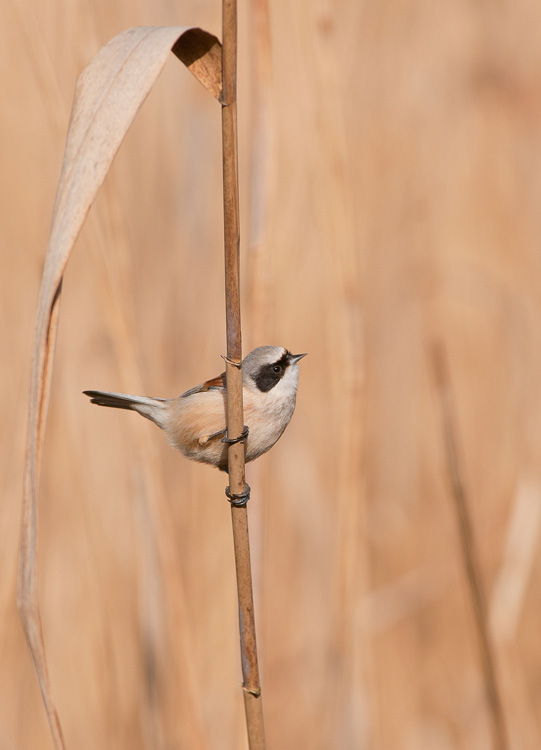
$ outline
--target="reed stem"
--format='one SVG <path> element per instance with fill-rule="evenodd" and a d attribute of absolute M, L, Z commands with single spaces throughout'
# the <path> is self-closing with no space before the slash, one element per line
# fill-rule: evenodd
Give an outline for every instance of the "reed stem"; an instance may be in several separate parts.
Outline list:
<path fill-rule="evenodd" d="M 226 375 L 227 381 L 227 428 L 230 439 L 240 436 L 243 430 L 242 370 L 240 366 L 242 354 L 240 300 L 240 271 L 239 267 L 240 245 L 236 89 L 237 47 L 237 0 L 222 0 L 223 34 L 222 67 L 223 82 L 221 99 L 222 111 L 225 283 L 227 346 Z M 265 742 L 256 640 L 248 527 L 247 507 L 231 506 L 239 607 L 239 621 L 244 700 L 249 750 L 265 750 Z M 231 494 L 240 494 L 246 491 L 244 442 L 229 445 L 228 454 L 229 485 Z"/>

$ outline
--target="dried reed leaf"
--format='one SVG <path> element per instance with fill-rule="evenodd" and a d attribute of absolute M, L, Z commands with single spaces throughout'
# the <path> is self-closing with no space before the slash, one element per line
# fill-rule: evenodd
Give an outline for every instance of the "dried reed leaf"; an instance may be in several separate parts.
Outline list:
<path fill-rule="evenodd" d="M 38 678 L 56 748 L 65 748 L 60 723 L 51 692 L 43 642 L 37 592 L 37 491 L 56 335 L 62 277 L 71 252 L 84 221 L 126 132 L 162 69 L 171 49 L 214 96 L 219 97 L 221 90 L 221 47 L 217 38 L 200 29 L 180 27 L 140 27 L 126 30 L 110 41 L 87 66 L 78 79 L 40 290 L 34 341 L 21 530 L 18 590 L 18 603 L 25 632 Z"/>
<path fill-rule="evenodd" d="M 222 57 L 221 46 L 216 37 L 198 28 L 192 28 L 185 32 L 174 45 L 172 49 L 174 53 L 215 98 L 220 99 L 222 88 Z"/>

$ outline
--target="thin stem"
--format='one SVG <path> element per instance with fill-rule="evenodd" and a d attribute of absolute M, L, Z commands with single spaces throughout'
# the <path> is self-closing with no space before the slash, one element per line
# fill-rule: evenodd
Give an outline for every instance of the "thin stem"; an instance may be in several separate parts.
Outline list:
<path fill-rule="evenodd" d="M 240 436 L 243 429 L 242 371 L 240 365 L 242 359 L 239 257 L 240 253 L 236 88 L 237 46 L 237 15 L 236 0 L 223 0 L 223 38 L 222 61 L 223 82 L 221 99 L 222 109 L 225 281 L 227 344 L 226 374 L 227 382 L 227 428 L 230 439 Z M 237 579 L 243 686 L 249 750 L 264 750 L 265 746 L 261 693 L 257 655 L 248 528 L 247 507 L 231 507 Z M 246 492 L 244 443 L 234 443 L 229 446 L 228 455 L 229 483 L 231 493 L 238 494 Z"/>
<path fill-rule="evenodd" d="M 491 721 L 494 750 L 507 750 L 508 746 L 503 708 L 497 676 L 494 653 L 488 626 L 487 607 L 483 588 L 480 564 L 469 509 L 469 505 L 460 458 L 455 428 L 453 396 L 445 350 L 441 344 L 435 344 L 432 351 L 433 365 L 441 407 L 446 458 L 452 493 L 456 510 L 462 549 L 462 553 L 470 594 L 478 638 L 480 657 Z"/>

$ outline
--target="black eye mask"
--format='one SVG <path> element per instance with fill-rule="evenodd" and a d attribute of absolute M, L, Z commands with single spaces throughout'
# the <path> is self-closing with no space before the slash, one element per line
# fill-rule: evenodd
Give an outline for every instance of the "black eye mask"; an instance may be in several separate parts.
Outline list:
<path fill-rule="evenodd" d="M 289 361 L 289 354 L 287 351 L 278 361 L 262 366 L 256 374 L 252 376 L 253 379 L 258 389 L 262 392 L 268 392 L 278 384 L 283 377 L 287 368 Z"/>

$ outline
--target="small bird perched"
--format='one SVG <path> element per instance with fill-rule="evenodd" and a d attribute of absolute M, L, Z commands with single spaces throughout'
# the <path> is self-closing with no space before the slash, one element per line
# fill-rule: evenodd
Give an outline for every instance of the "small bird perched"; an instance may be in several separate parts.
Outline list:
<path fill-rule="evenodd" d="M 210 464 L 224 471 L 228 469 L 228 445 L 222 441 L 226 434 L 225 404 L 227 395 L 225 372 L 219 376 L 190 389 L 177 398 L 167 399 L 136 396 L 111 392 L 88 390 L 83 393 L 91 398 L 91 402 L 103 406 L 132 410 L 149 419 L 163 429 L 170 444 L 192 460 Z M 263 346 L 255 349 L 246 356 L 242 362 L 244 419 L 249 430 L 246 442 L 245 462 L 252 461 L 270 449 L 282 435 L 294 412 L 299 372 L 298 361 L 307 354 L 293 355 L 283 347 Z"/>

